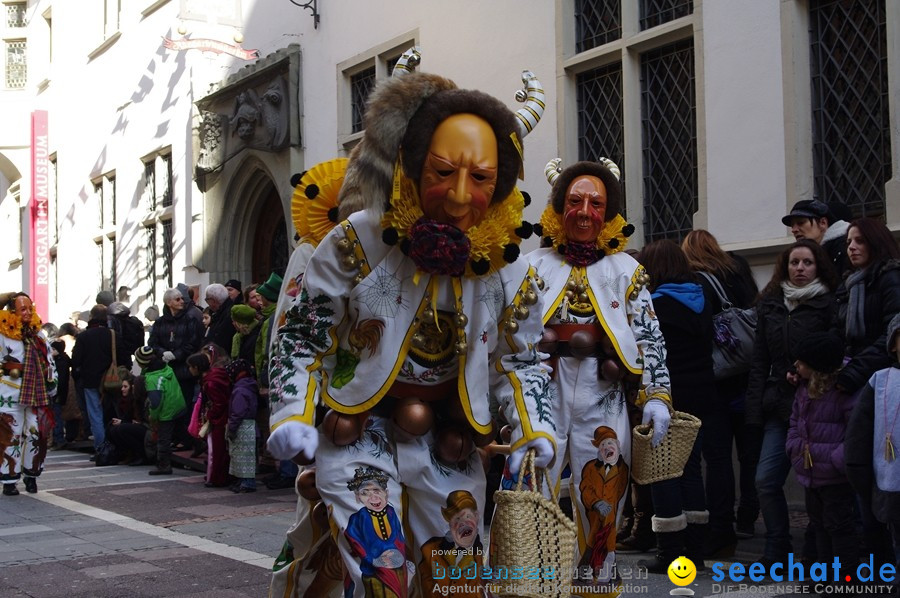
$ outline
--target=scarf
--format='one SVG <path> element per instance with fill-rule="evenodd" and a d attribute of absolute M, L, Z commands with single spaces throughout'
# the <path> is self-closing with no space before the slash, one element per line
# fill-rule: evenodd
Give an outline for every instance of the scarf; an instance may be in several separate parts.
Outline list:
<path fill-rule="evenodd" d="M 830 291 L 821 281 L 817 278 L 801 288 L 787 281 L 782 281 L 781 285 L 784 303 L 788 310 L 788 312 L 792 312 L 798 305 Z"/>
<path fill-rule="evenodd" d="M 846 279 L 845 285 L 849 292 L 849 296 L 846 320 L 846 338 L 851 339 L 857 339 L 864 338 L 866 333 L 864 316 L 866 295 L 865 286 L 865 279 L 868 272 L 868 268 L 864 268 L 850 273 Z"/>
<path fill-rule="evenodd" d="M 27 326 L 23 326 L 24 363 L 19 401 L 21 405 L 28 407 L 44 407 L 49 405 L 49 396 L 47 390 L 49 367 L 47 359 L 47 350 L 46 346 L 35 330 Z"/>

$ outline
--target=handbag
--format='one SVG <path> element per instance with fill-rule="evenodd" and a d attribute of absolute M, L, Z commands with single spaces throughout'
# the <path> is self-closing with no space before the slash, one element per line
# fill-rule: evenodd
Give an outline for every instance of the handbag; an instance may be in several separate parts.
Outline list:
<path fill-rule="evenodd" d="M 503 597 L 521 596 L 529 598 L 548 597 L 567 598 L 571 591 L 569 580 L 562 577 L 572 570 L 576 545 L 576 525 L 559 507 L 554 485 L 546 480 L 552 499 L 546 499 L 541 490 L 542 480 L 546 475 L 545 470 L 534 468 L 534 450 L 528 450 L 520 467 L 515 489 L 497 491 L 494 496 L 496 509 L 491 526 L 490 547 L 490 562 L 494 571 L 513 571 L 520 568 L 527 573 L 540 573 L 532 577 L 526 575 L 526 579 L 493 579 L 491 590 L 494 596 Z M 522 489 L 522 482 L 529 473 L 533 482 L 531 489 Z M 556 574 L 544 577 L 547 570 Z"/>
<path fill-rule="evenodd" d="M 191 416 L 190 421 L 187 427 L 187 430 L 190 435 L 196 438 L 200 438 L 201 422 L 202 401 L 200 397 L 197 397 L 196 401 L 195 401 Z"/>
<path fill-rule="evenodd" d="M 713 317 L 714 330 L 713 359 L 714 376 L 717 381 L 750 371 L 756 330 L 757 317 L 756 308 L 741 309 L 732 305 L 717 278 L 707 272 L 699 272 L 711 285 L 722 305 L 722 310 Z"/>
<path fill-rule="evenodd" d="M 103 466 L 116 465 L 118 462 L 118 457 L 115 445 L 108 440 L 104 440 L 99 446 L 96 451 L 95 466 Z"/>
<path fill-rule="evenodd" d="M 103 377 L 102 385 L 105 390 L 117 390 L 121 388 L 122 380 L 117 364 L 116 351 L 115 331 L 110 329 L 111 338 L 112 356 L 112 360 L 110 365 Z"/>

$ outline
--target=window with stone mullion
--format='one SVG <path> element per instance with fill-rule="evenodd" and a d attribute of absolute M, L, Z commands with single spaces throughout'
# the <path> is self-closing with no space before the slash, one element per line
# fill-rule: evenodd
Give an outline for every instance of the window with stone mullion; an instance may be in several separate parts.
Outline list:
<path fill-rule="evenodd" d="M 646 242 L 667 238 L 679 241 L 692 229 L 694 215 L 698 209 L 696 113 L 693 39 L 688 39 L 644 53 L 641 57 L 641 104 L 643 172 L 644 238 Z"/>
<path fill-rule="evenodd" d="M 843 2 L 832 0 L 811 0 L 809 7 L 810 27 L 810 64 L 812 84 L 812 118 L 814 197 L 826 202 L 844 202 L 855 216 L 882 216 L 885 212 L 885 184 L 892 176 L 891 157 L 886 18 L 884 0 L 861 0 L 857 2 Z"/>

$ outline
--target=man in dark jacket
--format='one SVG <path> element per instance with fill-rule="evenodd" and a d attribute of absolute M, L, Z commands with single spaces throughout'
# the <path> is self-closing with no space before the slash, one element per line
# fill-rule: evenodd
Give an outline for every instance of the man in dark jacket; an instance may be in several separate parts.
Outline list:
<path fill-rule="evenodd" d="M 849 210 L 841 204 L 836 203 L 829 205 L 817 200 L 803 200 L 796 203 L 789 214 L 782 218 L 782 223 L 790 228 L 795 240 L 809 239 L 823 246 L 831 259 L 840 280 L 845 272 L 849 267 L 849 261 L 846 252 L 846 237 L 849 226 L 847 219 L 851 217 Z"/>
<path fill-rule="evenodd" d="M 108 307 L 108 327 L 116 331 L 121 337 L 129 356 L 127 362 L 119 364 L 130 367 L 132 363 L 131 356 L 137 349 L 144 345 L 144 327 L 142 322 L 137 318 L 130 315 L 130 310 L 124 303 L 118 302 L 113 302 Z"/>
<path fill-rule="evenodd" d="M 115 336 L 117 364 L 130 363 L 130 358 L 119 335 L 109 329 L 107 323 L 108 311 L 106 306 L 98 304 L 91 309 L 88 328 L 77 336 L 73 350 L 72 363 L 72 378 L 82 384 L 95 452 L 105 439 L 105 423 L 103 414 L 102 391 L 103 377 L 113 360 L 112 341 Z"/>
<path fill-rule="evenodd" d="M 231 315 L 231 309 L 234 304 L 226 288 L 222 284 L 214 283 L 206 287 L 205 299 L 212 312 L 211 321 L 206 333 L 206 342 L 212 342 L 229 351 L 235 331 Z"/>

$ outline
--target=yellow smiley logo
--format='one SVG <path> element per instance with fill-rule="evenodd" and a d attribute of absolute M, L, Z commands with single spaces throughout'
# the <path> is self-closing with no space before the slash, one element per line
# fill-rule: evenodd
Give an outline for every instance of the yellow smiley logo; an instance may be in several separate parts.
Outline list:
<path fill-rule="evenodd" d="M 696 568 L 693 562 L 684 556 L 680 556 L 670 564 L 667 571 L 670 581 L 677 586 L 686 586 L 693 582 L 696 576 Z"/>

